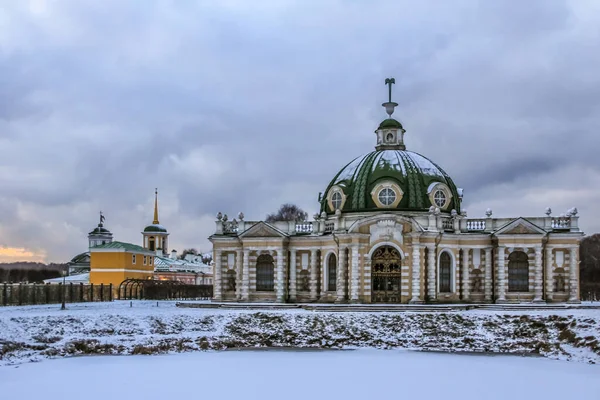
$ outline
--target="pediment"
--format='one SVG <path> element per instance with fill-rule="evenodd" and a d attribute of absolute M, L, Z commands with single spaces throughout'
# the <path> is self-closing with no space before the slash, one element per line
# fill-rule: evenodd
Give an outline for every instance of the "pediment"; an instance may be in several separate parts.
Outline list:
<path fill-rule="evenodd" d="M 248 229 L 238 236 L 243 238 L 250 237 L 287 237 L 287 235 L 283 232 L 269 224 L 261 221 Z"/>
<path fill-rule="evenodd" d="M 495 235 L 517 235 L 528 234 L 537 235 L 546 233 L 543 229 L 523 218 L 517 218 L 495 232 Z"/>

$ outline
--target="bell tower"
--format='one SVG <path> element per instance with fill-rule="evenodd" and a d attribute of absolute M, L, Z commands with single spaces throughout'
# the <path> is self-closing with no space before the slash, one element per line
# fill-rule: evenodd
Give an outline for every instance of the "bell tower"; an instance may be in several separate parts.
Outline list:
<path fill-rule="evenodd" d="M 145 227 L 142 233 L 143 237 L 143 247 L 151 251 L 155 251 L 158 256 L 166 256 L 168 253 L 168 238 L 169 234 L 166 228 L 160 224 L 159 220 L 158 205 L 158 192 L 155 188 L 154 217 L 152 222 L 153 223 Z"/>

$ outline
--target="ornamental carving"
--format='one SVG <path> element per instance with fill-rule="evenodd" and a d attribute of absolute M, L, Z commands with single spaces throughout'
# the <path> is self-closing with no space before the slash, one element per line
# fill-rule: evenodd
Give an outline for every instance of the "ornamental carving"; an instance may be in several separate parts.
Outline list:
<path fill-rule="evenodd" d="M 519 224 L 513 228 L 508 231 L 505 232 L 505 234 L 534 234 L 539 232 L 534 231 L 527 227 L 522 224 Z"/>

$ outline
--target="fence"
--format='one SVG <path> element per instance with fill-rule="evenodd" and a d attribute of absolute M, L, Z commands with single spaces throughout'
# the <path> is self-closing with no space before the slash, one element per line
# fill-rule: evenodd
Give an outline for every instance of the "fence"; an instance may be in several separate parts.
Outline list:
<path fill-rule="evenodd" d="M 17 305 L 56 304 L 62 303 L 64 294 L 66 303 L 112 301 L 113 299 L 113 291 L 112 284 L 106 285 L 102 284 L 98 285 L 90 284 L 68 284 L 63 287 L 63 283 L 57 284 L 5 284 L 0 285 L 0 306 Z"/>
<path fill-rule="evenodd" d="M 184 284 L 178 281 L 164 280 L 166 281 L 157 280 L 127 279 L 120 284 L 117 292 L 118 299 L 141 299 L 162 300 L 185 299 L 208 299 L 212 298 L 213 292 L 213 285 L 194 285 Z"/>

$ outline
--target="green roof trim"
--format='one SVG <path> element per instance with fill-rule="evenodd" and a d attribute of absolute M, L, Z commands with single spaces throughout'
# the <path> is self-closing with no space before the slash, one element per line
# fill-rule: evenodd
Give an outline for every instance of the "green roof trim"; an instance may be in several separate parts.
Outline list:
<path fill-rule="evenodd" d="M 123 249 L 127 251 L 143 252 L 148 253 L 155 253 L 145 248 L 144 247 L 125 242 L 113 241 L 113 242 L 100 245 L 96 246 L 91 249 L 92 251 L 98 249 Z"/>
<path fill-rule="evenodd" d="M 388 118 L 381 122 L 378 129 L 394 128 L 403 129 L 403 128 L 400 122 L 392 118 Z"/>

